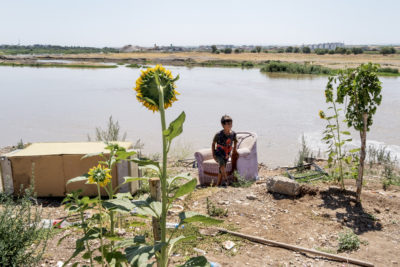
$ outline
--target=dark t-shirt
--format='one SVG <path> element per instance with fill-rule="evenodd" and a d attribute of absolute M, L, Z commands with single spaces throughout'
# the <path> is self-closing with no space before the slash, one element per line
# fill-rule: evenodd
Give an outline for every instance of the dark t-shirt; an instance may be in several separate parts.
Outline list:
<path fill-rule="evenodd" d="M 214 137 L 213 142 L 217 143 L 217 147 L 215 151 L 215 155 L 218 157 L 221 157 L 227 160 L 232 149 L 233 142 L 237 142 L 237 140 L 236 133 L 233 131 L 228 135 L 225 134 L 223 130 L 219 131 L 221 132 L 216 133 Z"/>

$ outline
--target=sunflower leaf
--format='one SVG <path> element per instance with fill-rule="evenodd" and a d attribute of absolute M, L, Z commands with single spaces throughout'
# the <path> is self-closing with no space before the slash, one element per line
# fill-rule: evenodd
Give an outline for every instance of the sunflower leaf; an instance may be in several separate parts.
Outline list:
<path fill-rule="evenodd" d="M 171 142 L 173 138 L 177 137 L 178 136 L 182 133 L 183 129 L 183 124 L 185 120 L 186 116 L 185 112 L 184 111 L 173 121 L 172 121 L 167 129 L 163 131 L 163 135 L 167 138 L 169 142 Z"/>
<path fill-rule="evenodd" d="M 66 184 L 72 183 L 75 182 L 83 181 L 87 181 L 89 176 L 88 174 L 84 174 L 84 175 L 73 178 L 68 180 Z"/>

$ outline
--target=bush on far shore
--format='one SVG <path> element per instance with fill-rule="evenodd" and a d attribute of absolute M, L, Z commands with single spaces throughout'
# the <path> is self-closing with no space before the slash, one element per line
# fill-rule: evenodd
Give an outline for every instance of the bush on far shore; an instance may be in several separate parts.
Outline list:
<path fill-rule="evenodd" d="M 262 72 L 283 72 L 297 74 L 332 74 L 333 70 L 330 69 L 319 65 L 303 64 L 294 63 L 290 62 L 270 61 L 270 62 L 265 64 L 260 70 Z"/>

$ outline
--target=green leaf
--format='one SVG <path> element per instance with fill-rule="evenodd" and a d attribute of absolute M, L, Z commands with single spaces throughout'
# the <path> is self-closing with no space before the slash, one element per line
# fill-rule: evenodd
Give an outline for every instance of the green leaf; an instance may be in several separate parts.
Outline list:
<path fill-rule="evenodd" d="M 171 240 L 169 243 L 168 255 L 172 255 L 171 254 L 173 250 L 174 245 L 178 244 L 178 243 L 186 241 L 195 240 L 196 238 L 196 236 L 190 236 L 186 237 L 182 235 L 178 237 Z"/>
<path fill-rule="evenodd" d="M 130 183 L 130 182 L 142 180 L 147 180 L 150 178 L 146 177 L 123 177 L 124 181 L 125 180 L 122 184 Z"/>
<path fill-rule="evenodd" d="M 179 197 L 183 196 L 191 192 L 196 188 L 197 182 L 197 178 L 195 178 L 190 181 L 180 186 L 173 197 L 171 198 L 170 199 L 171 202 Z"/>
<path fill-rule="evenodd" d="M 186 116 L 184 111 L 173 121 L 172 121 L 167 129 L 163 131 L 163 135 L 171 142 L 173 138 L 177 137 L 178 136 L 182 133 L 183 129 L 183 124 L 185 120 Z"/>
<path fill-rule="evenodd" d="M 117 243 L 115 248 L 124 248 L 130 246 L 135 246 L 146 243 L 145 242 L 145 236 L 143 235 L 138 235 L 133 238 L 125 239 L 122 241 Z"/>
<path fill-rule="evenodd" d="M 81 159 L 83 159 L 91 157 L 99 156 L 103 156 L 103 152 L 97 152 L 95 153 L 89 153 L 83 156 Z"/>
<path fill-rule="evenodd" d="M 144 245 L 132 246 L 125 249 L 125 251 L 127 259 L 131 266 L 136 266 L 140 267 L 145 266 L 147 267 L 147 263 L 149 259 L 150 259 L 154 256 L 156 252 L 160 251 L 161 249 L 164 245 L 163 243 L 159 243 L 154 246 Z"/>
<path fill-rule="evenodd" d="M 181 267 L 211 267 L 210 263 L 208 261 L 204 256 L 197 256 L 199 257 L 195 257 L 191 258 L 186 262 L 182 265 L 178 266 Z"/>
<path fill-rule="evenodd" d="M 74 182 L 87 181 L 89 176 L 88 174 L 84 174 L 84 175 L 73 178 L 68 180 L 66 184 L 72 183 Z"/>
<path fill-rule="evenodd" d="M 355 153 L 360 151 L 362 149 L 360 148 L 355 148 L 357 149 L 353 149 L 348 152 L 352 153 Z"/>
<path fill-rule="evenodd" d="M 348 131 L 341 131 L 342 134 L 346 135 L 350 135 L 352 134 Z"/>
<path fill-rule="evenodd" d="M 125 192 L 127 193 L 119 193 L 115 194 L 116 199 L 133 199 L 133 198 L 130 192 Z"/>
<path fill-rule="evenodd" d="M 147 200 L 140 200 L 132 201 L 132 205 L 134 205 L 138 214 L 141 215 L 147 215 L 158 218 L 160 217 L 162 207 L 161 202 L 155 201 L 150 198 L 145 199 Z"/>
<path fill-rule="evenodd" d="M 143 170 L 149 169 L 154 171 L 158 174 L 160 173 L 160 169 L 156 166 L 152 165 L 145 165 L 147 166 L 142 166 L 138 168 L 141 169 L 145 169 Z"/>
<path fill-rule="evenodd" d="M 175 182 L 182 179 L 183 180 L 190 180 L 194 177 L 190 176 L 190 173 L 184 174 L 180 174 L 172 178 L 167 179 L 167 182 L 169 186 L 173 185 Z"/>
<path fill-rule="evenodd" d="M 103 207 L 107 209 L 108 210 L 112 210 L 123 213 L 128 213 L 135 209 L 136 206 L 128 199 L 124 198 L 125 199 L 116 199 L 106 200 L 102 202 Z"/>
<path fill-rule="evenodd" d="M 189 211 L 190 212 L 181 212 L 179 215 L 180 220 L 181 220 L 180 224 L 196 222 L 198 222 L 211 225 L 216 224 L 222 223 L 223 221 L 224 220 L 220 220 L 209 217 L 204 215 Z"/>
<path fill-rule="evenodd" d="M 130 160 L 136 163 L 140 166 L 154 165 L 155 166 L 159 169 L 160 168 L 159 166 L 159 162 L 154 161 L 149 159 L 139 159 L 135 158 L 137 159 L 132 159 Z"/>
<path fill-rule="evenodd" d="M 124 151 L 119 151 L 116 153 L 117 159 L 117 161 L 124 160 L 136 154 L 136 151 L 128 151 L 130 152 Z"/>

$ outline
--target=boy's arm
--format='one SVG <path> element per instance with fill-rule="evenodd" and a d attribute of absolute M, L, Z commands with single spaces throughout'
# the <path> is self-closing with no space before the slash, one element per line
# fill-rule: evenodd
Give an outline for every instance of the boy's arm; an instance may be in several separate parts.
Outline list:
<path fill-rule="evenodd" d="M 212 143 L 212 149 L 211 147 L 212 153 L 212 155 L 215 161 L 216 161 L 215 150 L 215 146 L 216 142 L 214 140 Z"/>
<path fill-rule="evenodd" d="M 233 153 L 237 154 L 238 153 L 237 150 L 237 143 L 238 143 L 237 139 L 234 140 Z"/>

